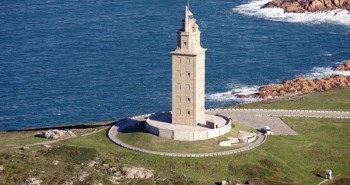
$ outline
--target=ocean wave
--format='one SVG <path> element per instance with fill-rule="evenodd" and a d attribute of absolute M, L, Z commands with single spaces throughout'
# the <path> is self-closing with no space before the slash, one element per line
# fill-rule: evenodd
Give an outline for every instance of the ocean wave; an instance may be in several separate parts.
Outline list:
<path fill-rule="evenodd" d="M 347 10 L 343 10 L 339 9 L 325 12 L 319 12 L 313 13 L 309 12 L 305 13 L 287 13 L 281 8 L 260 8 L 271 0 L 254 0 L 246 4 L 240 5 L 234 8 L 232 10 L 241 14 L 263 18 L 269 20 L 276 21 L 280 21 L 300 23 L 318 24 L 323 23 L 332 23 L 350 26 L 350 14 Z"/>
<path fill-rule="evenodd" d="M 206 95 L 206 97 L 207 101 L 216 102 L 229 102 L 246 103 L 255 102 L 261 100 L 257 95 L 259 91 L 260 86 L 252 85 L 254 86 L 247 86 L 237 85 L 231 90 L 226 92 L 222 92 L 210 94 Z M 328 77 L 335 74 L 350 76 L 350 71 L 337 71 L 336 72 L 335 67 L 314 67 L 308 72 L 304 74 L 296 75 L 296 77 L 305 78 L 317 78 Z M 334 64 L 342 64 L 345 62 L 343 61 L 341 62 L 337 62 Z M 268 84 L 271 85 L 273 84 Z"/>
<path fill-rule="evenodd" d="M 322 52 L 321 55 L 324 56 L 330 57 L 333 56 L 330 52 Z"/>
<path fill-rule="evenodd" d="M 259 101 L 259 99 L 256 95 L 256 93 L 258 93 L 259 86 L 236 86 L 238 87 L 234 88 L 230 91 L 218 93 L 215 93 L 207 95 L 206 98 L 208 101 L 223 102 L 229 101 L 241 103 L 245 103 Z"/>
<path fill-rule="evenodd" d="M 346 76 L 350 76 L 350 71 L 336 71 L 334 67 L 313 67 L 310 72 L 305 74 L 297 75 L 297 77 L 310 78 L 317 78 L 328 77 L 334 74 L 344 75 Z"/>

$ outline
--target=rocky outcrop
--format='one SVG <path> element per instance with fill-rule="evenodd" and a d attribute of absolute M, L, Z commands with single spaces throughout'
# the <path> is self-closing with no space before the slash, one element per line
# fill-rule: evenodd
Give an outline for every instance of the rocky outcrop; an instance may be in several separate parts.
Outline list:
<path fill-rule="evenodd" d="M 329 90 L 334 88 L 343 87 L 350 87 L 350 75 L 347 76 L 339 74 L 335 74 L 328 77 L 309 79 L 311 78 L 296 78 L 292 80 L 289 80 L 279 84 L 275 84 L 261 87 L 257 90 L 250 90 L 249 92 L 239 91 L 235 90 L 231 92 L 231 96 L 238 98 L 245 99 L 253 98 L 254 99 L 267 99 L 282 96 L 288 96 L 323 91 Z M 338 71 L 350 71 L 350 60 L 343 62 L 343 64 L 336 65 L 335 70 Z M 343 73 L 347 74 L 348 72 Z"/>
<path fill-rule="evenodd" d="M 337 71 L 350 71 L 350 60 L 347 61 L 343 64 L 338 65 L 336 68 Z"/>
<path fill-rule="evenodd" d="M 41 184 L 43 181 L 39 179 L 35 178 L 27 178 L 25 181 L 27 185 L 41 185 Z"/>
<path fill-rule="evenodd" d="M 291 80 L 286 81 L 280 84 L 278 84 L 260 87 L 259 90 L 258 96 L 261 98 L 265 99 L 288 95 L 303 94 L 314 92 L 330 90 L 331 89 L 341 87 L 350 87 L 350 76 L 338 75 L 333 75 L 329 77 L 327 77 L 310 79 L 306 78 L 298 78 Z"/>
<path fill-rule="evenodd" d="M 115 175 L 121 177 L 129 179 L 139 178 L 146 179 L 151 178 L 153 176 L 153 172 L 144 168 L 136 167 L 123 167 L 123 168 L 115 173 Z"/>
<path fill-rule="evenodd" d="M 40 136 L 48 139 L 57 139 L 65 137 L 75 137 L 76 135 L 71 131 L 62 130 L 58 130 L 54 129 L 56 130 L 51 130 L 43 131 Z"/>
<path fill-rule="evenodd" d="M 337 9 L 345 9 L 349 11 L 350 11 L 350 0 L 273 0 L 263 6 L 262 8 L 280 8 L 284 9 L 285 12 L 296 13 L 312 12 L 325 11 Z"/>

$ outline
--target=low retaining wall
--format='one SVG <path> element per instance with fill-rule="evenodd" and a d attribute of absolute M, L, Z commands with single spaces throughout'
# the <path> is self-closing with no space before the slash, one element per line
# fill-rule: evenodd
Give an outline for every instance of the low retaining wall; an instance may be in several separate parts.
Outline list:
<path fill-rule="evenodd" d="M 205 140 L 217 137 L 223 135 L 227 133 L 231 130 L 231 120 L 223 116 L 218 116 L 220 117 L 224 119 L 225 119 L 226 123 L 225 125 L 219 128 L 214 129 L 210 129 L 202 131 L 193 131 L 179 130 L 175 130 L 160 128 L 156 127 L 151 124 L 150 123 L 150 118 L 147 118 L 146 123 L 146 129 L 151 133 L 158 136 L 175 140 L 190 141 Z"/>

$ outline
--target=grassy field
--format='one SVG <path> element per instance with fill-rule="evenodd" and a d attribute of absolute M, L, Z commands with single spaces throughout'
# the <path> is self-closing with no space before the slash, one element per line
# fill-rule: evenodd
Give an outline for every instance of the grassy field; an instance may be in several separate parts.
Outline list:
<path fill-rule="evenodd" d="M 211 152 L 226 151 L 247 146 L 244 144 L 237 144 L 230 147 L 222 147 L 218 145 L 220 141 L 228 140 L 224 137 L 237 137 L 239 133 L 239 130 L 243 130 L 248 132 L 255 131 L 253 128 L 243 125 L 237 123 L 233 123 L 234 125 L 230 132 L 220 137 L 207 140 L 203 141 L 195 141 L 191 142 L 185 141 L 175 141 L 171 139 L 163 138 L 148 133 L 144 126 L 132 126 L 128 128 L 124 131 L 119 132 L 117 137 L 122 141 L 126 143 L 139 148 L 152 150 L 157 151 L 173 152 L 184 153 L 204 153 Z"/>
<path fill-rule="evenodd" d="M 284 97 L 274 99 L 265 101 L 248 104 L 234 106 L 234 108 L 255 108 L 278 109 L 295 109 L 312 110 L 310 109 L 319 110 L 343 110 L 350 111 L 350 88 L 344 88 L 342 89 L 336 89 L 324 92 L 318 93 L 307 94 L 298 96 Z"/>
<path fill-rule="evenodd" d="M 77 146 L 97 149 L 103 155 L 114 160 L 118 160 L 123 164 L 142 166 L 158 171 L 161 175 L 170 178 L 172 174 L 185 175 L 189 178 L 195 180 L 199 183 L 217 182 L 223 179 L 236 179 L 263 178 L 299 184 L 316 184 L 324 180 L 313 173 L 318 170 L 323 172 L 329 168 L 333 170 L 334 176 L 350 176 L 350 145 L 349 141 L 350 120 L 326 119 L 294 118 L 285 118 L 284 120 L 295 130 L 300 134 L 297 136 L 271 136 L 264 145 L 252 151 L 236 155 L 221 157 L 199 158 L 195 159 L 191 158 L 173 158 L 142 154 L 121 148 L 110 143 L 103 133 L 96 134 L 86 138 L 74 139 L 65 141 L 59 144 L 64 145 Z"/>
<path fill-rule="evenodd" d="M 0 176 L 0 181 L 4 184 L 12 184 L 6 182 L 21 183 L 27 176 L 37 176 L 49 184 L 57 184 L 65 180 L 73 180 L 77 178 L 79 171 L 84 170 L 93 174 L 88 181 L 108 183 L 108 179 L 112 174 L 103 174 L 81 164 L 93 160 L 99 160 L 101 164 L 106 163 L 117 167 L 130 165 L 143 167 L 154 170 L 157 174 L 155 178 L 146 182 L 142 181 L 138 184 L 148 183 L 152 184 L 165 178 L 178 182 L 197 184 L 213 184 L 224 179 L 244 180 L 258 178 L 271 184 L 275 183 L 279 184 L 283 182 L 295 184 L 316 184 L 324 179 L 316 175 L 319 171 L 323 172 L 328 168 L 332 169 L 334 176 L 350 176 L 350 150 L 349 135 L 350 125 L 349 120 L 331 119 L 291 118 L 283 118 L 287 123 L 298 132 L 299 136 L 270 136 L 265 144 L 251 151 L 235 155 L 220 157 L 196 158 L 187 158 L 165 157 L 140 153 L 121 148 L 110 141 L 106 136 L 106 130 L 84 137 L 79 137 L 62 141 L 54 145 L 51 150 L 38 146 L 25 151 L 13 150 L 0 153 L 0 166 L 5 167 L 5 174 Z M 53 166 L 52 161 L 59 160 L 59 166 Z"/>
<path fill-rule="evenodd" d="M 111 142 L 106 135 L 108 127 L 100 132 L 86 136 L 82 136 L 61 141 L 52 145 L 52 149 L 36 146 L 26 150 L 10 149 L 0 151 L 0 164 L 4 169 L 0 174 L 0 184 L 23 184 L 24 179 L 34 176 L 43 180 L 45 184 L 60 184 L 66 181 L 74 182 L 78 184 L 97 183 L 110 184 L 109 178 L 114 174 L 105 169 L 105 165 L 119 168 L 126 166 L 136 166 L 154 170 L 155 177 L 148 180 L 121 180 L 123 184 L 213 184 L 227 179 L 243 182 L 247 181 L 269 184 L 317 184 L 322 181 L 326 169 L 332 169 L 334 176 L 342 179 L 328 183 L 347 184 L 350 180 L 343 177 L 350 177 L 350 120 L 338 119 L 298 118 L 283 118 L 288 125 L 300 134 L 296 136 L 269 136 L 266 142 L 261 146 L 253 150 L 235 155 L 217 157 L 195 158 L 164 157 L 131 151 L 118 146 Z M 248 105 L 249 107 L 278 108 L 298 108 L 307 109 L 310 103 L 310 109 L 348 110 L 350 96 L 349 89 L 341 89 L 333 91 L 298 97 L 289 103 L 283 100 L 280 105 L 276 102 Z M 37 142 L 32 140 L 34 132 L 13 132 L 11 133 L 1 133 L 1 147 L 7 143 L 19 144 L 23 142 Z M 90 174 L 84 182 L 79 182 L 78 177 L 83 171 Z M 91 167 L 87 165 L 91 160 L 98 161 L 98 165 Z M 11 140 L 17 138 L 15 134 L 22 137 L 14 142 Z M 54 166 L 53 161 L 60 161 Z M 333 101 L 338 106 L 332 105 Z M 7 142 L 2 140 L 8 138 Z M 328 102 L 329 98 L 333 100 Z"/>

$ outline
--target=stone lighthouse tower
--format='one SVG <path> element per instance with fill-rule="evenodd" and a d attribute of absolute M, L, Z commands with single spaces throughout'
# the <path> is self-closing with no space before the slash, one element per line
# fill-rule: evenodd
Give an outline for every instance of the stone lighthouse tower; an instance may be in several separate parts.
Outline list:
<path fill-rule="evenodd" d="M 205 53 L 206 49 L 202 48 L 200 44 L 200 34 L 199 28 L 188 6 L 186 6 L 183 22 L 183 27 L 178 32 L 177 48 L 171 52 L 172 58 L 172 124 L 190 125 L 195 126 L 199 124 L 206 124 L 205 117 Z"/>

